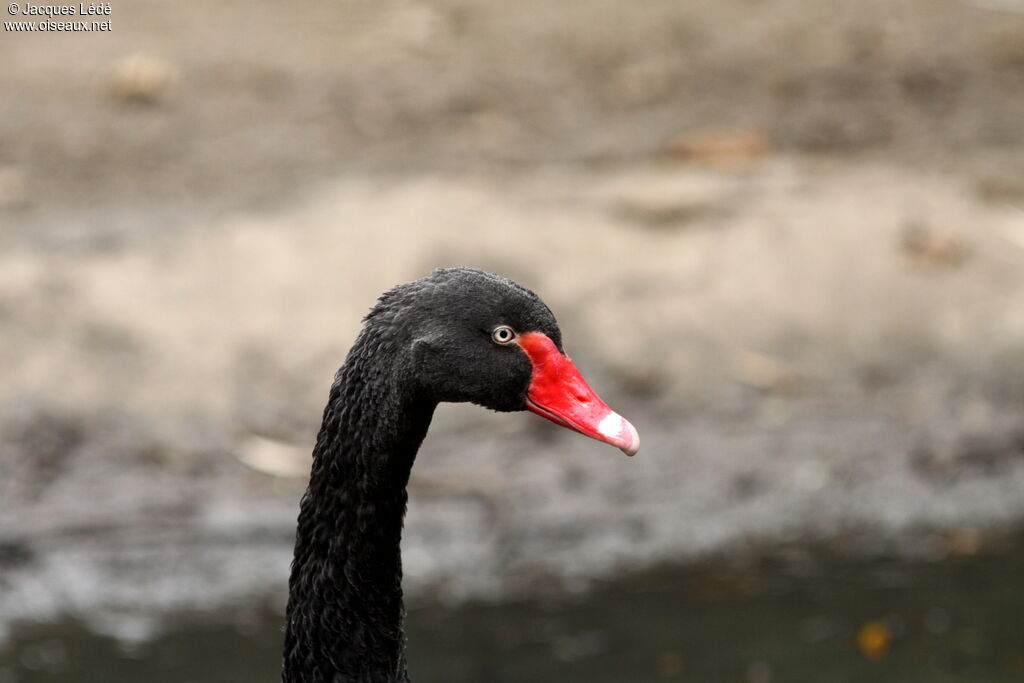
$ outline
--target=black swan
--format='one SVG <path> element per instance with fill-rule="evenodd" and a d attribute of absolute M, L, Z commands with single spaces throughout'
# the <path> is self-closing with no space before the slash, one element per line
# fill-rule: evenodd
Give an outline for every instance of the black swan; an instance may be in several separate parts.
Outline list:
<path fill-rule="evenodd" d="M 301 501 L 286 617 L 283 678 L 286 683 L 407 683 L 404 648 L 400 540 L 407 499 L 406 486 L 414 460 L 438 402 L 470 402 L 498 411 L 530 410 L 556 423 L 615 446 L 632 456 L 639 448 L 638 432 L 594 393 L 562 350 L 561 335 L 552 312 L 533 292 L 505 278 L 470 268 L 441 269 L 422 279 L 395 287 L 383 294 L 365 318 L 363 328 L 333 382 L 315 446 L 309 486 Z"/>

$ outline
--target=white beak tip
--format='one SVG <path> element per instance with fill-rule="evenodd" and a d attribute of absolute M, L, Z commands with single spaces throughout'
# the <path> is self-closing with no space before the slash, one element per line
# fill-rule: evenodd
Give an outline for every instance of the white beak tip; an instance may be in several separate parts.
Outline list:
<path fill-rule="evenodd" d="M 634 426 L 630 422 L 623 420 L 629 428 L 630 436 L 630 442 L 622 447 L 623 453 L 631 457 L 635 456 L 640 449 L 640 434 Z"/>
<path fill-rule="evenodd" d="M 627 442 L 620 446 L 620 449 L 628 456 L 633 456 L 638 452 L 640 445 L 640 438 L 637 430 L 631 423 L 624 419 L 623 420 L 624 425 L 629 438 Z"/>
<path fill-rule="evenodd" d="M 620 448 L 626 455 L 631 456 L 635 455 L 639 449 L 640 440 L 638 432 L 630 422 L 614 411 L 608 414 L 601 422 L 598 429 L 608 442 Z"/>

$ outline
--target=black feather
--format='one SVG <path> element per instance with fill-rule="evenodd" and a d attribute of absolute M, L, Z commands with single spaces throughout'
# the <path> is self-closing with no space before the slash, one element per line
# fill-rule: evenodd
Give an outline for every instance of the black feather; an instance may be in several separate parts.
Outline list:
<path fill-rule="evenodd" d="M 400 544 L 410 471 L 438 401 L 469 401 L 498 411 L 522 410 L 531 372 L 530 363 L 518 347 L 494 345 L 490 336 L 494 326 L 507 325 L 520 332 L 545 332 L 561 350 L 561 337 L 553 314 L 533 292 L 505 278 L 470 268 L 443 269 L 385 292 L 364 320 L 364 327 L 333 382 L 314 451 L 310 482 L 300 504 L 295 551 L 289 586 L 283 676 L 285 683 L 403 683 L 408 681 L 404 650 Z"/>

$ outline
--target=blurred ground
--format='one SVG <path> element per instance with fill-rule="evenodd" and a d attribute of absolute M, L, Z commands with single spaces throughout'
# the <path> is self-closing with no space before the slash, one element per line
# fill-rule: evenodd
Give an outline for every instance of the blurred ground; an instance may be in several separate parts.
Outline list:
<path fill-rule="evenodd" d="M 283 583 L 302 481 L 327 386 L 377 293 L 443 265 L 470 264 L 500 272 L 537 290 L 560 318 L 568 350 L 604 397 L 639 426 L 645 445 L 634 461 L 528 416 L 494 416 L 466 406 L 442 409 L 417 464 L 404 549 L 408 586 L 455 598 L 527 590 L 554 576 L 570 587 L 593 576 L 753 543 L 859 534 L 865 543 L 937 558 L 980 540 L 975 529 L 1019 522 L 1024 510 L 1024 6 L 1014 3 L 917 1 L 860 3 L 734 0 L 711 3 L 539 3 L 301 3 L 116 3 L 111 35 L 4 34 L 0 80 L 0 448 L 0 616 L 82 613 L 100 628 L 137 636 L 153 607 L 218 603 Z"/>

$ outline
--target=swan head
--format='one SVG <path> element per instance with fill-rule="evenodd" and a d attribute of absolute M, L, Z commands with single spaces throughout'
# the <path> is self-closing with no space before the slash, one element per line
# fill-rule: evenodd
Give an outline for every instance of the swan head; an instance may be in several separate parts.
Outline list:
<path fill-rule="evenodd" d="M 557 424 L 618 447 L 630 456 L 639 449 L 639 435 L 631 423 L 607 406 L 587 382 L 563 350 L 561 333 L 553 313 L 535 293 L 505 278 L 472 268 L 441 269 L 422 279 L 396 287 L 384 294 L 367 317 L 367 324 L 387 328 L 403 351 L 404 373 L 422 394 L 437 402 L 471 402 L 496 411 L 529 410 Z"/>

